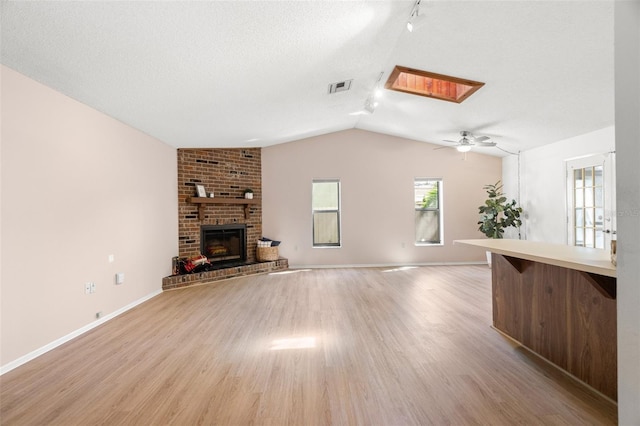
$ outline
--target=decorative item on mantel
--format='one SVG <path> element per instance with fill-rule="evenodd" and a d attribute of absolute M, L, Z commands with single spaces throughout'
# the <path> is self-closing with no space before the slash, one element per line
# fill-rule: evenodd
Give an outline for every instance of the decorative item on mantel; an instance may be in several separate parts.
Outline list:
<path fill-rule="evenodd" d="M 201 185 L 197 184 L 196 187 L 196 193 L 198 197 L 207 197 L 207 194 L 204 185 Z"/>
<path fill-rule="evenodd" d="M 244 195 L 245 199 L 253 199 L 253 190 L 249 188 L 248 188 L 244 190 Z"/>
<path fill-rule="evenodd" d="M 263 237 L 257 241 L 256 258 L 259 262 L 274 261 L 279 259 L 279 252 L 278 247 L 281 242 L 273 240 L 268 238 Z"/>

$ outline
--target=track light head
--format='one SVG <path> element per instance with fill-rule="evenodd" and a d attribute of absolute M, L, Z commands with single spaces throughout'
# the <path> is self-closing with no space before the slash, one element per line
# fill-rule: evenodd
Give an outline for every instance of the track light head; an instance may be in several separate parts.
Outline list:
<path fill-rule="evenodd" d="M 371 96 L 370 96 L 365 100 L 364 110 L 371 114 L 374 112 L 379 103 L 375 100 L 375 97 Z"/>
<path fill-rule="evenodd" d="M 408 31 L 411 32 L 413 31 L 413 19 L 419 15 L 419 8 L 421 0 L 416 0 L 416 1 L 411 11 L 410 16 L 407 22 L 406 26 Z"/>

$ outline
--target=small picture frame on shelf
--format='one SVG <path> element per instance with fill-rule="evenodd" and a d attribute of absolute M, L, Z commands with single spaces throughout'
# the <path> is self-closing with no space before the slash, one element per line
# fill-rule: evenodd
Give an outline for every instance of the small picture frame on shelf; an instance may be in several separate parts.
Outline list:
<path fill-rule="evenodd" d="M 196 185 L 196 192 L 198 197 L 207 197 L 206 191 L 204 185 Z"/>

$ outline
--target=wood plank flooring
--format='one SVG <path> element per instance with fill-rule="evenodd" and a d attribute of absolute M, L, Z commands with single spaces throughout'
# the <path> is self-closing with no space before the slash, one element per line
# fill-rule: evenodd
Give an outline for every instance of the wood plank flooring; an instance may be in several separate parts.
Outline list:
<path fill-rule="evenodd" d="M 164 293 L 68 343 L 0 377 L 0 422 L 4 425 L 495 425 L 608 425 L 616 423 L 616 406 L 553 368 L 491 329 L 490 270 L 483 266 L 436 266 L 392 269 L 374 268 L 309 270 L 239 278 Z"/>

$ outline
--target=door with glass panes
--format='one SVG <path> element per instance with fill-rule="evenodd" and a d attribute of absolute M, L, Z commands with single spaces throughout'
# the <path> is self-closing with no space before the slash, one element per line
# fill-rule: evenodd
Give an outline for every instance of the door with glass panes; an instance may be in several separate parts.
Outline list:
<path fill-rule="evenodd" d="M 615 154 L 610 153 L 597 155 L 567 161 L 567 202 L 568 244 L 572 245 L 603 249 L 609 249 L 612 235 L 615 235 Z"/>

